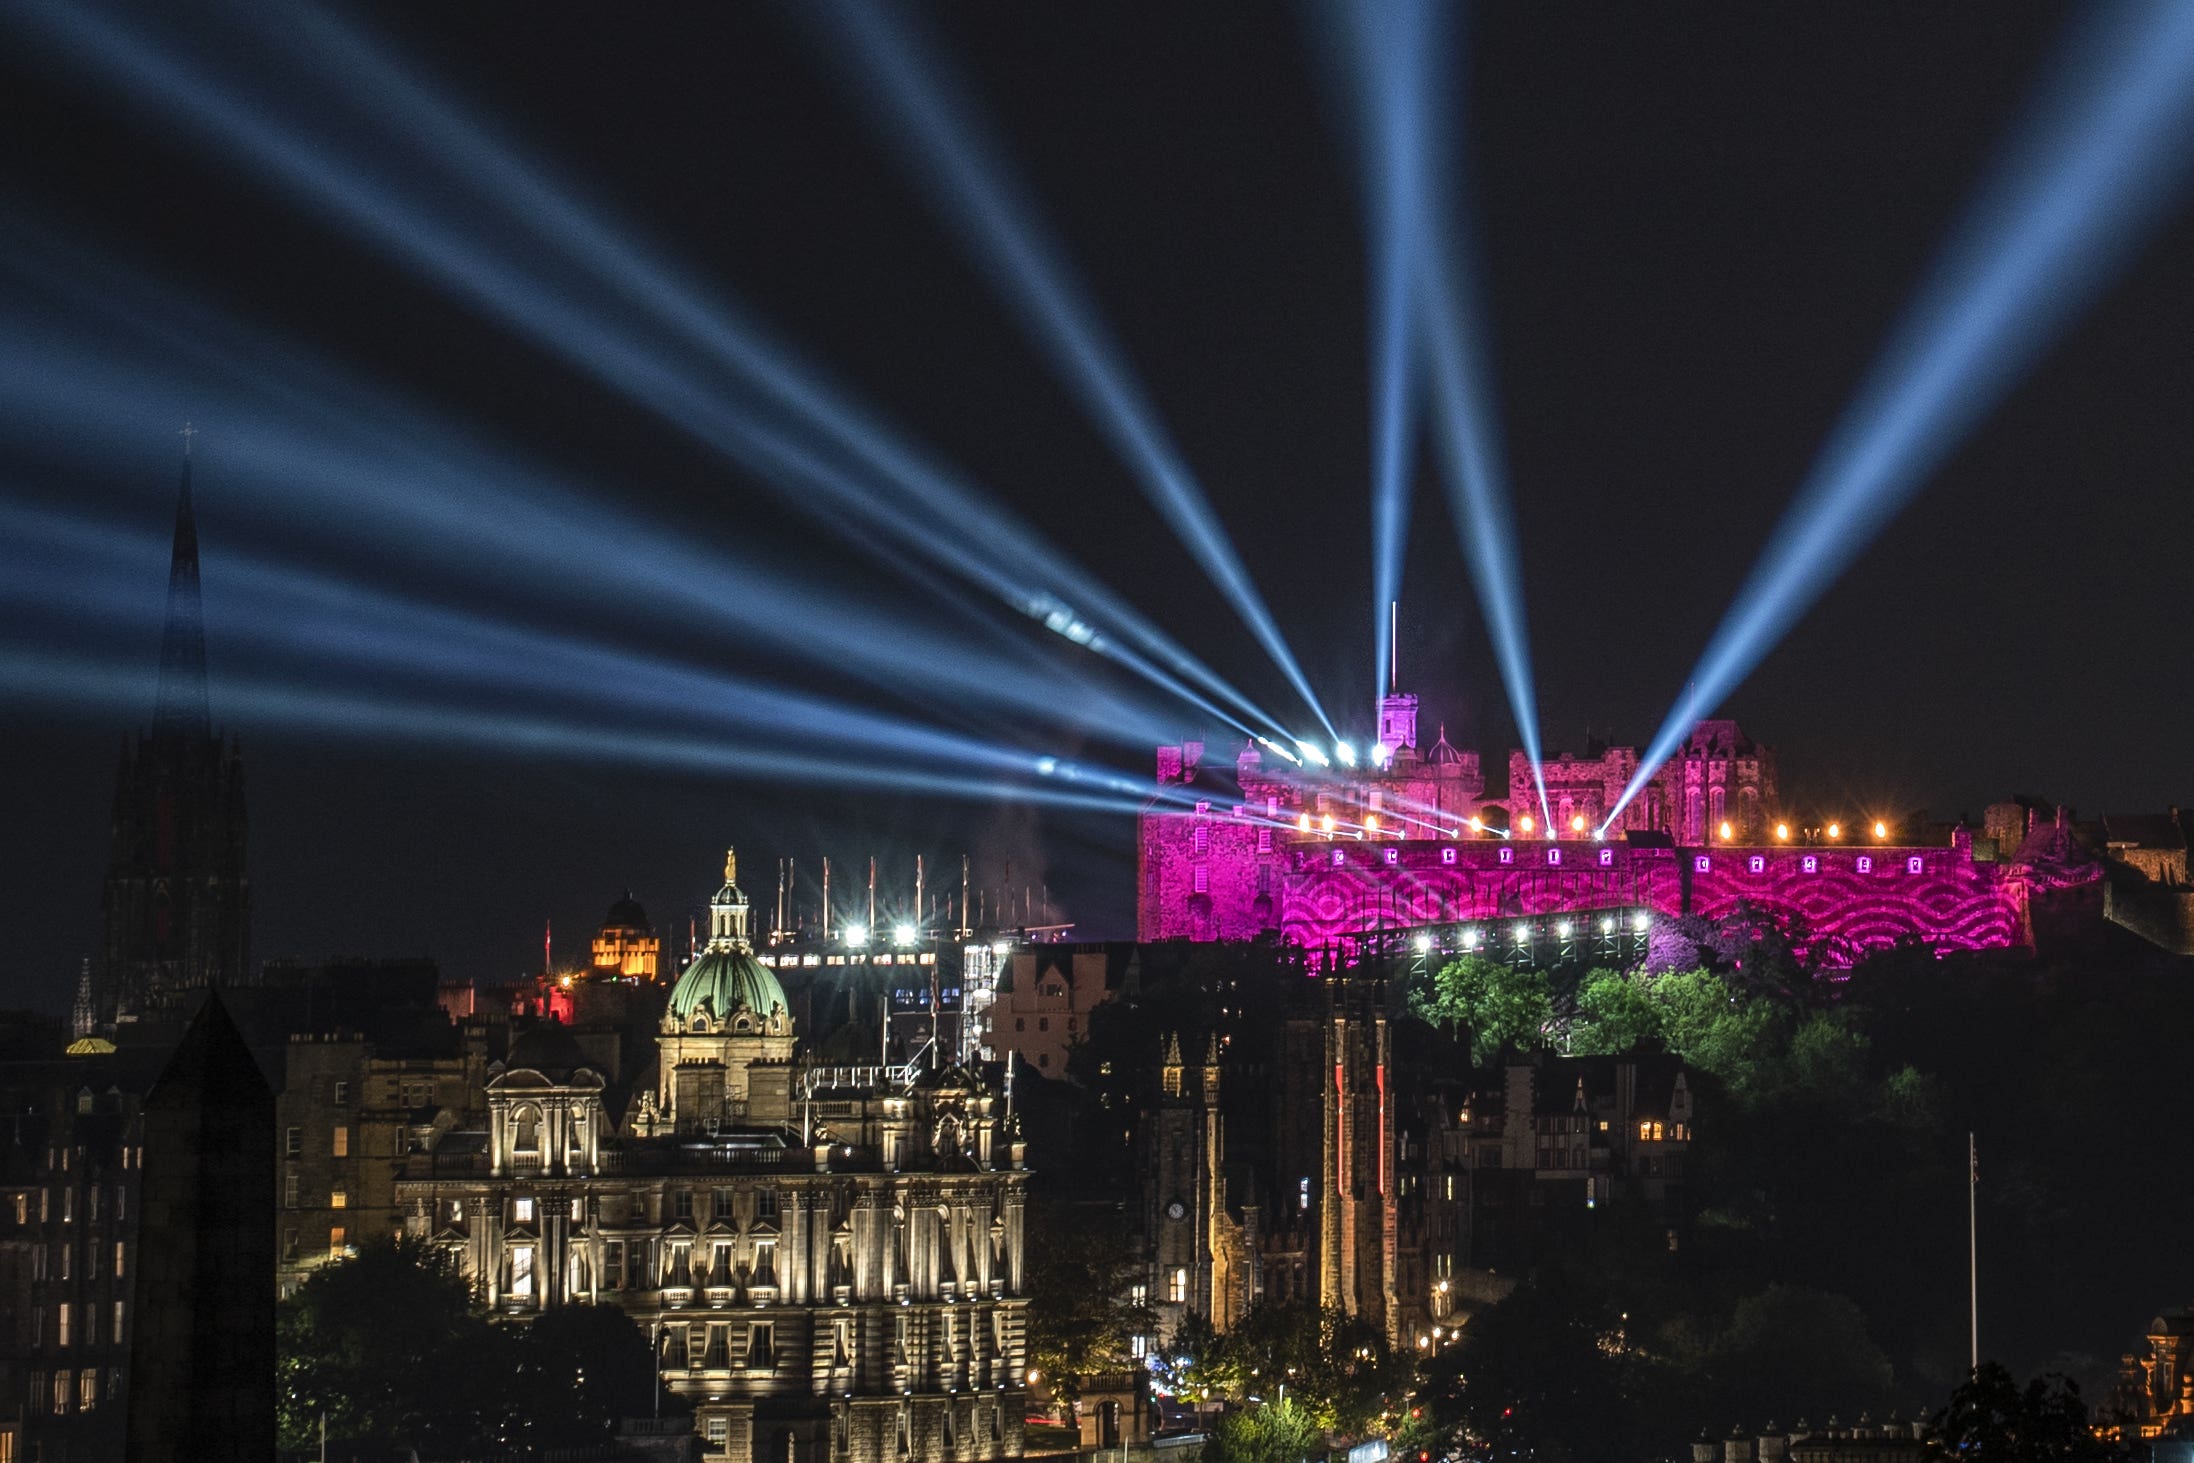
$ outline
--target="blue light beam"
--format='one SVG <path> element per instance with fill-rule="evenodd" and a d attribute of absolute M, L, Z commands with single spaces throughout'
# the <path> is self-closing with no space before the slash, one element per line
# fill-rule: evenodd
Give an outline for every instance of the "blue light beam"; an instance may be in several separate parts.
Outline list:
<path fill-rule="evenodd" d="M 858 66 L 854 89 L 876 115 L 883 135 L 911 154 L 948 221 L 1004 288 L 1021 319 L 1131 470 L 1144 491 L 1330 736 L 1337 734 L 1214 510 L 1079 281 L 1062 248 L 1046 228 L 938 48 L 908 12 L 863 0 L 839 0 L 815 10 L 829 16 Z"/>
<path fill-rule="evenodd" d="M 1912 497 L 1965 436 L 2104 289 L 2175 205 L 2194 159 L 2194 0 L 2125 0 L 2087 11 L 1990 168 L 1929 275 L 1915 294 L 1712 637 L 1691 678 L 1693 687 L 1673 706 L 1605 825 L 1609 827 L 1690 732 L 1695 706 L 1713 707 L 1737 687 Z"/>

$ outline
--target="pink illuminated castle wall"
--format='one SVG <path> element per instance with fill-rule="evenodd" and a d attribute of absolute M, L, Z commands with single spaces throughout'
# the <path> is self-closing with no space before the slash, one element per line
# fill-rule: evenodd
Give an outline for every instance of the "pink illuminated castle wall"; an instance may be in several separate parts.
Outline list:
<path fill-rule="evenodd" d="M 1382 708 L 1380 748 L 1365 771 L 1272 766 L 1251 743 L 1224 774 L 1206 764 L 1200 743 L 1158 749 L 1157 774 L 1168 795 L 1147 805 L 1139 826 L 1139 920 L 1142 939 L 1232 940 L 1275 934 L 1295 946 L 1346 949 L 1367 933 L 1426 925 L 1617 909 L 1718 917 L 1744 906 L 1797 919 L 1826 963 L 1846 966 L 1870 951 L 1913 939 L 1941 950 L 2032 945 L 2035 904 L 2100 878 L 2060 826 L 2054 839 L 2044 830 L 1998 859 L 1976 858 L 1972 837 L 1961 829 L 1940 847 L 1867 839 L 1872 828 L 1837 829 L 1835 836 L 1793 827 L 1778 806 L 1774 757 L 1727 721 L 1704 721 L 1601 842 L 1590 837 L 1638 764 L 1632 748 L 1546 762 L 1547 811 L 1529 796 L 1530 768 L 1520 752 L 1510 756 L 1509 798 L 1487 799 L 1476 756 L 1440 738 L 1418 753 L 1414 697 L 1391 696 Z"/>

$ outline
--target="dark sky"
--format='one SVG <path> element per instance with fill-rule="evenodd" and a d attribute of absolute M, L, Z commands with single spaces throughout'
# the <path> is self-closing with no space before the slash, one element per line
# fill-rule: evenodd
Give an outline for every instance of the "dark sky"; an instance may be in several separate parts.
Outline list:
<path fill-rule="evenodd" d="M 1587 727 L 1646 740 L 2063 28 L 2059 6 L 1479 6 L 1458 57 L 1472 201 L 1545 732 L 1551 750 L 1579 744 Z M 479 5 L 377 10 L 363 26 L 617 218 L 728 291 L 1265 702 L 1284 706 L 1285 688 L 848 98 L 808 31 L 768 6 L 658 7 L 604 24 L 598 7 Z M 1263 5 L 1010 4 L 937 11 L 943 35 L 1329 704 L 1362 707 L 1371 695 L 1363 215 L 1352 149 L 1294 14 Z M 2194 696 L 2178 653 L 2193 502 L 2183 446 L 2194 365 L 2194 229 L 2182 211 L 1725 707 L 1778 749 L 1795 796 L 1950 814 L 2025 791 L 2093 810 L 2156 807 L 2187 795 L 2181 751 Z M 937 803 L 303 733 L 246 723 L 260 955 L 432 953 L 464 975 L 525 967 L 549 918 L 569 948 L 628 885 L 667 923 L 707 895 L 723 843 L 741 844 L 755 889 L 775 854 L 862 859 L 1012 860 L 1094 934 L 1132 927 L 1129 822 Z M 735 469 L 178 129 L 31 45 L 0 45 L 0 205 L 158 279 L 596 486 L 604 500 L 708 542 L 753 544 L 811 583 L 872 587 L 890 574 L 786 513 Z M 113 758 L 130 718 L 1 700 L 0 899 L 13 918 L 0 1002 L 60 1006 L 95 936 Z M 1402 668 L 1436 720 L 1498 761 L 1514 737 L 1438 484 L 1422 473 L 1404 598 Z M 122 407 L 97 460 L 0 414 L 0 494 L 166 526 L 177 422 Z M 217 544 L 294 547 L 223 492 L 220 419 L 198 422 L 217 716 L 223 650 Z M 684 648 L 695 632 L 635 594 L 622 638 Z M 486 563 L 473 583 L 432 586 L 455 603 L 516 605 Z M 140 588 L 149 664 L 161 584 Z M 571 576 L 597 572 L 588 543 L 569 543 Z M 801 666 L 751 666 L 799 685 Z"/>

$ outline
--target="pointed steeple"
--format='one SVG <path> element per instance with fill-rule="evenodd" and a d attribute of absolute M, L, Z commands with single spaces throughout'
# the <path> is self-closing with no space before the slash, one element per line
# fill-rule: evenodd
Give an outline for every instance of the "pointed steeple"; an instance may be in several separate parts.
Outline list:
<path fill-rule="evenodd" d="M 186 445 L 175 526 L 154 728 L 156 737 L 193 736 L 204 738 L 211 736 L 197 537 L 191 490 L 190 428 L 185 429 Z"/>

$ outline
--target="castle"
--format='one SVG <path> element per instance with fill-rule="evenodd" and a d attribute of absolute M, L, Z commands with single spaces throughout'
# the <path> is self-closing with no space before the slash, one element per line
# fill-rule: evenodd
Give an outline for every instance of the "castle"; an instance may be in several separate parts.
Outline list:
<path fill-rule="evenodd" d="M 1781 802 L 1775 756 L 1728 720 L 1703 720 L 1630 803 L 1611 816 L 1640 762 L 1635 748 L 1606 747 L 1544 761 L 1541 799 L 1524 753 L 1511 752 L 1506 795 L 1487 797 L 1476 754 L 1454 748 L 1443 731 L 1420 752 L 1416 697 L 1397 693 L 1381 703 L 1380 740 L 1363 769 L 1274 762 L 1257 742 L 1246 743 L 1228 768 L 1213 764 L 1198 741 L 1157 749 L 1156 790 L 1138 822 L 1138 920 L 1141 939 L 1239 940 L 1275 936 L 1298 946 L 1349 953 L 1382 934 L 1415 929 L 1468 948 L 1495 937 L 1494 921 L 1521 920 L 1529 938 L 1570 938 L 1570 918 L 1625 922 L 1648 915 L 1722 917 L 1744 906 L 1789 919 L 1826 965 L 1848 966 L 1870 951 L 1913 940 L 1940 950 L 2032 946 L 2038 917 L 2046 926 L 2067 903 L 2100 905 L 2100 869 L 2065 828 L 2027 816 L 1979 841 L 1962 826 L 1930 839 L 1874 818 L 1803 820 Z"/>

